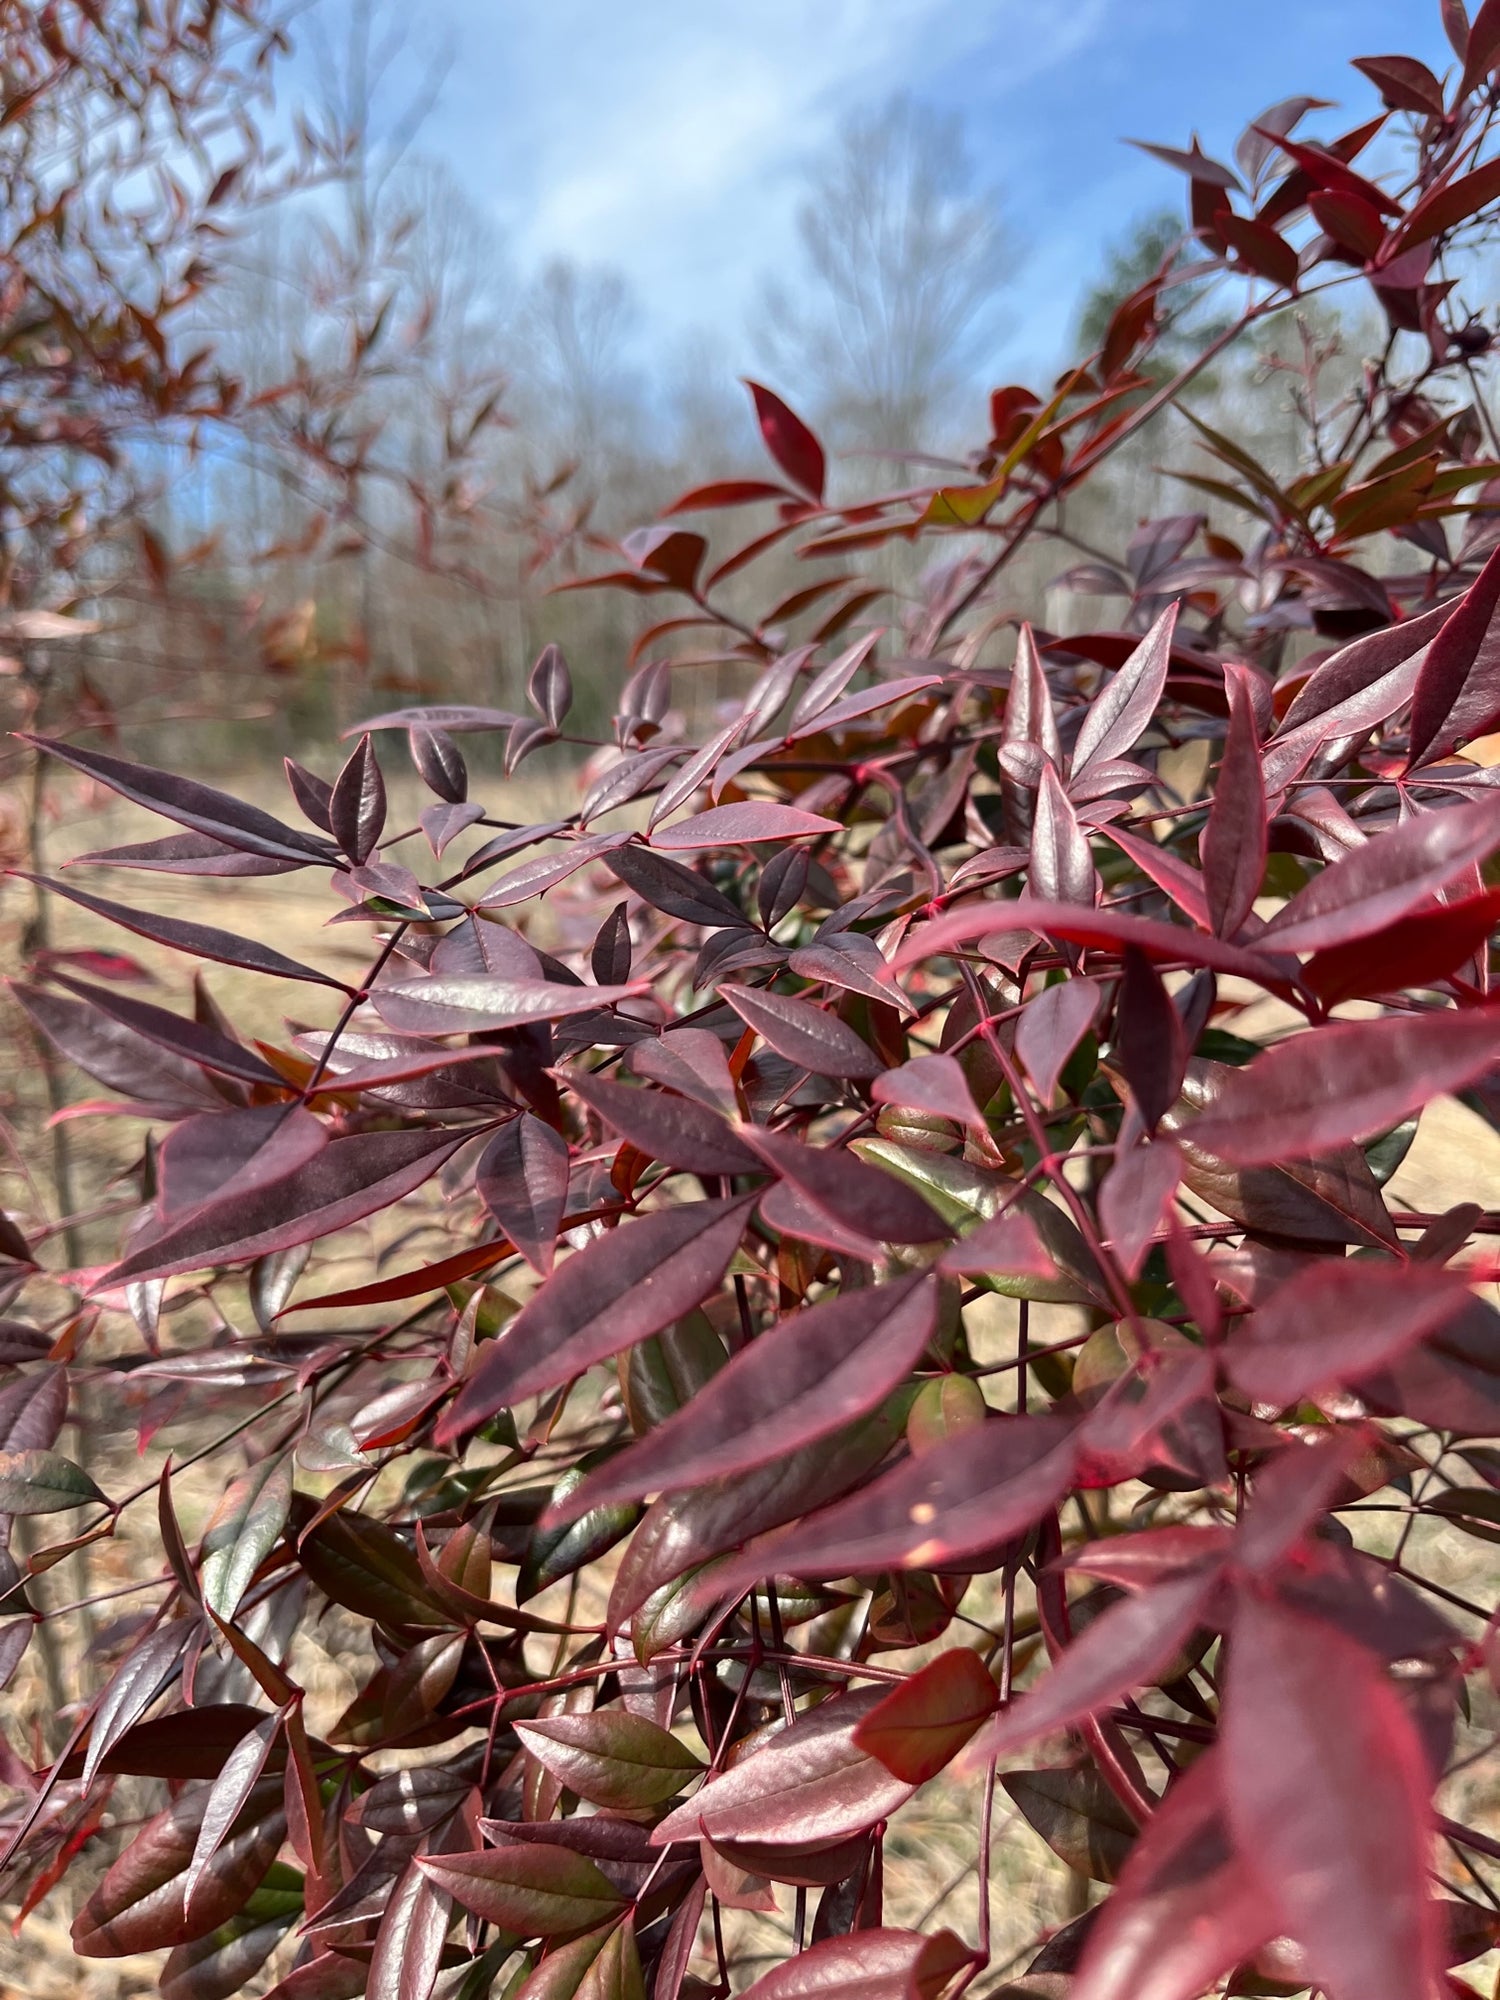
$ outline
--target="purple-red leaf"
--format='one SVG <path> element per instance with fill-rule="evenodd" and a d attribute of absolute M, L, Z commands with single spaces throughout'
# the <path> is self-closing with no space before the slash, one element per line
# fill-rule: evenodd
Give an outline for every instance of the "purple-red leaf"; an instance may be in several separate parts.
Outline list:
<path fill-rule="evenodd" d="M 623 1899 L 591 1859 L 562 1847 L 514 1841 L 504 1846 L 465 1853 L 419 1856 L 418 1865 L 435 1885 L 485 1921 L 524 1937 L 564 1935 L 598 1924 L 620 1910 Z"/>
<path fill-rule="evenodd" d="M 717 806 L 669 826 L 656 828 L 651 837 L 654 849 L 674 851 L 709 848 L 738 843 L 775 842 L 840 831 L 839 822 L 786 805 L 756 802 Z"/>
<path fill-rule="evenodd" d="M 1075 779 L 1093 764 L 1125 756 L 1146 728 L 1158 706 L 1166 680 L 1177 613 L 1175 602 L 1162 613 L 1090 706 L 1072 752 L 1071 773 Z"/>
<path fill-rule="evenodd" d="M 787 1135 L 745 1125 L 740 1129 L 747 1145 L 780 1177 L 791 1184 L 802 1198 L 844 1228 L 875 1242 L 924 1243 L 946 1238 L 952 1231 L 914 1187 L 840 1148 L 809 1146 Z"/>
<path fill-rule="evenodd" d="M 495 1342 L 487 1345 L 477 1368 L 438 1432 L 440 1442 L 455 1438 L 521 1398 L 555 1388 L 592 1365 L 657 1332 L 693 1308 L 718 1287 L 739 1242 L 753 1196 L 735 1200 L 702 1202 L 671 1208 L 620 1226 L 578 1251 L 552 1273 Z"/>
<path fill-rule="evenodd" d="M 386 796 L 383 778 L 369 733 L 363 735 L 336 778 L 328 803 L 329 828 L 339 845 L 356 867 L 362 867 L 374 852 L 386 815 Z"/>
<path fill-rule="evenodd" d="M 1305 1948 L 1314 1980 L 1334 1993 L 1369 2000 L 1409 2000 L 1443 1990 L 1436 1906 L 1427 1894 L 1429 1770 L 1416 1729 L 1377 1657 L 1321 1620 L 1306 1619 L 1264 1598 L 1247 1598 L 1233 1621 L 1222 1725 L 1224 1794 L 1230 1826 L 1248 1872 L 1261 1883 L 1276 1930 L 1288 1932 Z"/>
<path fill-rule="evenodd" d="M 1488 1007 L 1460 1012 L 1445 1010 L 1334 1025 L 1288 1038 L 1243 1067 L 1225 1074 L 1214 1106 L 1183 1129 L 1192 1145 L 1234 1165 L 1250 1166 L 1317 1156 L 1391 1128 L 1440 1094 L 1460 1089 L 1500 1056 L 1500 1010 Z"/>
<path fill-rule="evenodd" d="M 999 1704 L 999 1690 L 992 1675 L 969 1646 L 946 1649 L 912 1677 L 892 1688 L 855 1730 L 855 1744 L 877 1758 L 895 1776 L 915 1786 L 925 1783 L 945 1768 Z"/>
<path fill-rule="evenodd" d="M 765 1172 L 762 1162 L 738 1137 L 725 1119 L 703 1104 L 661 1091 L 633 1089 L 585 1071 L 568 1072 L 565 1080 L 571 1092 L 648 1157 L 689 1172 L 712 1175 Z"/>
<path fill-rule="evenodd" d="M 804 422 L 773 392 L 754 382 L 746 381 L 754 402 L 757 420 L 768 451 L 781 470 L 802 490 L 816 500 L 823 500 L 826 471 L 825 455 L 816 437 Z"/>
<path fill-rule="evenodd" d="M 1184 1573 L 1129 1596 L 1106 1608 L 1076 1637 L 1033 1691 L 1021 1694 L 978 1735 L 964 1756 L 967 1766 L 1010 1755 L 1031 1741 L 1072 1725 L 1114 1703 L 1170 1662 L 1199 1622 L 1219 1580 L 1212 1568 Z"/>
<path fill-rule="evenodd" d="M 935 2000 L 954 1976 L 972 1961 L 970 1952 L 950 1930 L 924 1936 L 914 1931 L 875 1928 L 823 1939 L 770 1970 L 745 1990 L 743 2000 L 821 2000 Z"/>
<path fill-rule="evenodd" d="M 1430 1264 L 1395 1265 L 1387 1261 L 1318 1259 L 1310 1268 L 1281 1287 L 1254 1313 L 1238 1321 L 1224 1355 L 1229 1378 L 1253 1401 L 1284 1408 L 1315 1392 L 1355 1381 L 1391 1363 L 1428 1335 L 1438 1331 L 1467 1306 L 1471 1296 L 1459 1275 Z"/>
<path fill-rule="evenodd" d="M 879 1075 L 885 1067 L 862 1037 L 835 1016 L 807 1002 L 765 989 L 726 984 L 719 986 L 719 996 L 779 1055 L 806 1071 L 838 1078 L 867 1079 Z"/>
<path fill-rule="evenodd" d="M 331 1233 L 395 1203 L 431 1177 L 462 1141 L 462 1134 L 417 1128 L 404 1131 L 362 1133 L 334 1140 L 283 1179 L 247 1192 L 214 1198 L 135 1247 L 98 1280 L 98 1289 L 111 1290 L 131 1280 L 248 1261 Z"/>
<path fill-rule="evenodd" d="M 475 1178 L 476 1190 L 515 1248 L 544 1277 L 552 1268 L 556 1239 L 566 1204 L 569 1164 L 567 1143 L 552 1128 L 529 1112 L 524 1112 L 496 1134 L 479 1158 Z"/>
<path fill-rule="evenodd" d="M 370 998 L 381 1018 L 396 1032 L 421 1035 L 478 1032 L 529 1025 L 590 1013 L 636 996 L 646 988 L 639 982 L 616 987 L 572 986 L 546 979 L 477 974 L 429 977 L 377 987 Z"/>
<path fill-rule="evenodd" d="M 1250 687 L 1244 670 L 1225 668 L 1229 704 L 1229 726 L 1209 814 L 1200 842 L 1203 881 L 1213 930 L 1221 937 L 1235 937 L 1251 913 L 1264 873 L 1267 843 L 1267 816 L 1258 738 Z"/>
<path fill-rule="evenodd" d="M 832 1697 L 799 1718 L 764 1745 L 706 1783 L 694 1797 L 675 1810 L 652 1833 L 653 1846 L 696 1837 L 702 1832 L 717 1841 L 748 1841 L 770 1845 L 831 1844 L 862 1831 L 897 1811 L 913 1790 L 855 1744 L 854 1731 L 885 1693 L 878 1688 Z"/>
<path fill-rule="evenodd" d="M 934 1281 L 919 1273 L 878 1288 L 848 1292 L 787 1316 L 747 1345 L 684 1406 L 590 1478 L 552 1513 L 555 1519 L 573 1518 L 590 1508 L 656 1491 L 682 1488 L 778 1462 L 873 1410 L 914 1368 L 937 1328 L 938 1296 Z"/>
<path fill-rule="evenodd" d="M 1500 604 L 1500 552 L 1494 553 L 1428 645 L 1412 698 L 1409 766 L 1413 768 L 1441 759 L 1467 740 L 1492 728 L 1500 712 L 1500 639 L 1493 629 Z"/>
<path fill-rule="evenodd" d="M 987 1129 L 983 1114 L 975 1104 L 966 1074 L 956 1058 L 942 1054 L 920 1055 L 874 1079 L 871 1094 L 876 1102 L 917 1110 L 982 1130 Z"/>

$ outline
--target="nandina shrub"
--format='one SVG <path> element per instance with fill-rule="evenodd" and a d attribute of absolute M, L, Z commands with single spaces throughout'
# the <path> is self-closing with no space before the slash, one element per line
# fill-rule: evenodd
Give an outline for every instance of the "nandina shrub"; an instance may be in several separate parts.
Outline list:
<path fill-rule="evenodd" d="M 13 1673 L 35 1628 L 27 1580 L 158 1509 L 160 1563 L 84 1662 L 55 1757 L 8 1746 L 7 1882 L 24 1913 L 80 1858 L 112 1857 L 73 1925 L 86 1956 L 171 1949 L 161 1990 L 185 2000 L 235 1993 L 278 1951 L 278 1997 L 706 1994 L 936 1996 L 989 1976 L 996 1789 L 1104 1898 L 1034 1949 L 1026 1992 L 1186 2000 L 1212 1986 L 1392 2000 L 1472 1991 L 1451 1971 L 1500 1937 L 1490 1838 L 1449 1811 L 1493 1717 L 1489 1615 L 1432 1556 L 1434 1529 L 1494 1537 L 1500 1369 L 1490 1214 L 1412 1211 L 1390 1189 L 1425 1108 L 1446 1092 L 1494 1122 L 1500 1011 L 1489 995 L 1500 813 L 1479 739 L 1500 721 L 1500 570 L 1481 417 L 1456 405 L 1483 339 L 1429 272 L 1500 193 L 1487 142 L 1500 17 L 1486 5 L 1447 84 L 1406 57 L 1365 63 L 1405 122 L 1404 164 L 1374 181 L 1349 165 L 1376 132 L 1294 141 L 1304 99 L 1258 120 L 1232 169 L 1183 153 L 1203 257 L 1251 292 L 1240 327 L 1342 272 L 1427 346 L 1404 377 L 1388 355 L 1346 410 L 1308 415 L 1311 467 L 1287 484 L 1216 431 L 1214 484 L 1259 523 L 1247 547 L 1195 514 L 1145 524 L 1120 561 L 1123 627 L 1063 637 L 1017 621 L 1006 564 L 1023 540 L 1064 533 L 1063 500 L 1182 387 L 1144 373 L 1173 274 L 1122 304 L 1103 346 L 1045 397 L 1006 388 L 964 481 L 837 506 L 814 434 L 770 391 L 753 391 L 777 481 L 696 488 L 671 513 L 770 507 L 773 525 L 721 550 L 670 520 L 628 538 L 607 581 L 679 602 L 643 639 L 575 811 L 516 825 L 505 782 L 472 800 L 460 736 L 501 731 L 508 770 L 564 733 L 571 677 L 550 647 L 530 677 L 531 716 L 432 706 L 371 718 L 340 769 L 287 768 L 297 821 L 67 739 L 37 746 L 175 827 L 88 865 L 202 878 L 229 924 L 238 880 L 321 870 L 375 942 L 357 985 L 257 939 L 58 881 L 48 891 L 192 959 L 282 981 L 321 1022 L 257 1041 L 200 988 L 191 1017 L 137 996 L 126 956 L 53 953 L 14 992 L 38 1030 L 150 1131 L 126 1235 L 101 1265 L 45 1269 L 8 1222 L 0 1499 L 10 1517 L 78 1511 L 70 1535 L 6 1558 L 0 1654 Z M 979 1773 L 976 1933 L 889 1926 L 912 1794 L 945 1771 Z M 841 558 L 927 534 L 957 541 L 887 626 L 834 636 L 884 594 L 858 578 L 747 618 L 722 591 L 773 540 Z M 671 734 L 672 644 L 689 627 L 754 682 L 700 743 Z M 363 1666 L 355 1699 L 309 1726 L 300 1641 L 336 1623 Z M 432 798 L 417 829 L 388 830 L 381 757 L 404 738 Z M 162 1473 L 122 1491 L 96 1450 L 131 1408 Z M 743 1963 L 739 1911 L 779 1913 L 781 1952 Z M 209 1478 L 217 1504 L 187 1531 L 177 1501 Z M 1189 744 L 1209 746 L 1206 784 L 1181 779 Z M 1293 656 L 1296 630 L 1354 640 Z"/>

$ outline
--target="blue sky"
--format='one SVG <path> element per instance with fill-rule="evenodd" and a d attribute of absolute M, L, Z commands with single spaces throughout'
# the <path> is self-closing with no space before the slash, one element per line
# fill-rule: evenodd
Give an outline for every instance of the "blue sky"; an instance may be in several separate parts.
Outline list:
<path fill-rule="evenodd" d="M 554 254 L 618 266 L 643 298 L 648 341 L 706 329 L 736 362 L 747 355 L 746 324 L 760 276 L 793 258 L 800 164 L 829 140 L 845 110 L 902 89 L 963 115 L 980 176 L 996 188 L 1018 244 L 1012 328 L 996 365 L 1043 369 L 1061 360 L 1074 309 L 1107 244 L 1137 215 L 1185 197 L 1180 177 L 1119 143 L 1125 135 L 1184 145 L 1195 127 L 1210 151 L 1226 154 L 1245 121 L 1294 91 L 1337 99 L 1349 124 L 1375 107 L 1374 92 L 1347 64 L 1355 54 L 1417 53 L 1441 71 L 1452 60 L 1433 0 L 634 0 L 419 0 L 411 59 L 447 42 L 453 55 L 439 107 L 421 135 L 500 230 L 522 270 Z"/>

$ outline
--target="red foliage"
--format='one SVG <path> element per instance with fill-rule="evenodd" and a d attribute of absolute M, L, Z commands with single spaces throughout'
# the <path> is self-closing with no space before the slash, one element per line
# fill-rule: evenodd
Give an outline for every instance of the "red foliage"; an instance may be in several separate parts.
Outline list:
<path fill-rule="evenodd" d="M 504 735 L 506 771 L 564 731 L 573 683 L 551 647 L 530 677 L 531 717 L 471 707 L 374 716 L 337 774 L 288 768 L 301 828 L 187 778 L 51 741 L 40 746 L 178 829 L 89 864 L 226 877 L 320 869 L 379 941 L 358 988 L 252 938 L 55 885 L 98 916 L 196 959 L 331 990 L 336 1024 L 258 1043 L 213 1005 L 189 1019 L 121 988 L 117 956 L 48 954 L 16 996 L 65 1057 L 160 1131 L 113 1263 L 46 1274 L 7 1221 L 5 1299 L 64 1279 L 80 1296 L 65 1323 L 2 1322 L 0 1505 L 11 1515 L 80 1509 L 84 1542 L 156 1495 L 164 1567 L 125 1657 L 73 1708 L 64 1755 L 35 1774 L 11 1748 L 4 1865 L 22 1897 L 109 1833 L 109 1789 L 129 1773 L 170 1787 L 76 1919 L 82 1953 L 174 1948 L 163 1990 L 190 2000 L 236 1991 L 295 1927 L 297 1959 L 274 1992 L 425 2000 L 446 1968 L 466 1996 L 518 1977 L 525 1997 L 729 1991 L 722 1909 L 792 1906 L 796 1947 L 756 1991 L 934 1997 L 985 1965 L 992 1777 L 1066 1860 L 1118 1886 L 1041 1954 L 1079 2000 L 1188 2000 L 1227 1975 L 1317 1984 L 1339 2000 L 1412 2000 L 1458 1990 L 1446 1971 L 1495 1941 L 1496 1917 L 1440 1869 L 1436 1833 L 1472 1857 L 1495 1844 L 1434 1812 L 1488 1615 L 1430 1577 L 1409 1528 L 1422 1517 L 1494 1538 L 1500 1335 L 1478 1207 L 1414 1214 L 1383 1191 L 1425 1105 L 1446 1091 L 1496 1122 L 1500 1013 L 1490 989 L 1500 808 L 1467 745 L 1500 722 L 1500 562 L 1477 418 L 1433 403 L 1480 349 L 1432 271 L 1500 185 L 1474 152 L 1487 133 L 1500 17 L 1486 0 L 1456 92 L 1397 56 L 1363 65 L 1410 128 L 1399 198 L 1351 166 L 1374 132 L 1292 142 L 1306 99 L 1257 120 L 1230 167 L 1176 150 L 1204 254 L 1252 284 L 1240 329 L 1341 272 L 1429 342 L 1421 391 L 1380 373 L 1339 453 L 1284 488 L 1238 444 L 1204 428 L 1214 492 L 1258 519 L 1247 549 L 1186 516 L 1139 528 L 1119 566 L 1125 628 L 1062 638 L 1021 625 L 1010 665 L 990 664 L 1008 557 L 1183 381 L 1154 390 L 1145 369 L 1173 280 L 1150 285 L 1048 398 L 1002 390 L 969 482 L 837 506 L 818 439 L 775 395 L 752 388 L 779 485 L 715 481 L 667 511 L 769 505 L 808 555 L 957 534 L 893 630 L 791 645 L 788 605 L 748 623 L 715 600 L 706 537 L 657 526 L 627 539 L 606 582 L 684 597 L 759 678 L 701 746 L 663 734 L 672 656 L 647 643 L 580 811 L 522 828 L 474 803 L 453 731 Z M 976 1943 L 884 1926 L 885 1841 L 916 1786 L 954 1761 L 987 1772 Z M 119 1399 L 223 1472 L 223 1500 L 195 1546 L 177 1525 L 172 1477 L 109 1498 L 56 1443 Z M 293 1640 L 331 1604 L 369 1636 L 367 1681 L 323 1741 L 308 1734 Z M 472 825 L 495 836 L 424 883 L 406 830 L 390 837 L 377 744 L 402 731 L 436 803 L 422 818 L 434 856 Z M 320 1245 L 378 1223 L 370 1280 L 330 1290 Z M 1163 755 L 1205 738 L 1216 746 L 1207 791 L 1179 798 Z M 32 1629 L 18 1563 L 0 1653 L 12 1672 Z M 1406 1516 L 1392 1555 L 1355 1543 L 1369 1508 Z M 1387 533 L 1424 556 L 1412 573 L 1355 560 Z M 1291 665 L 1284 636 L 1301 626 L 1353 641 Z M 1281 1006 L 1274 1047 L 1236 1032 L 1264 995 Z"/>

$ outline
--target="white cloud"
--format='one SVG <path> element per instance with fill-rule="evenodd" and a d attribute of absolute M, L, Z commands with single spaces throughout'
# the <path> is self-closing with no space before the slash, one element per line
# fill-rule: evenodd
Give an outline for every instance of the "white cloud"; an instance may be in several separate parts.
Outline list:
<path fill-rule="evenodd" d="M 604 0 L 560 0 L 541 8 L 515 0 L 430 0 L 429 22 L 449 25 L 458 54 L 437 120 L 424 139 L 449 154 L 467 186 L 503 225 L 524 264 L 555 254 L 618 264 L 641 290 L 652 322 L 664 329 L 711 323 L 737 334 L 758 273 L 792 251 L 800 162 L 826 140 L 847 108 L 904 87 L 915 91 L 983 55 L 1008 95 L 1078 50 L 1096 31 L 1105 0 L 1079 5 L 1066 20 L 1022 0 L 707 0 L 642 0 L 628 9 Z"/>

